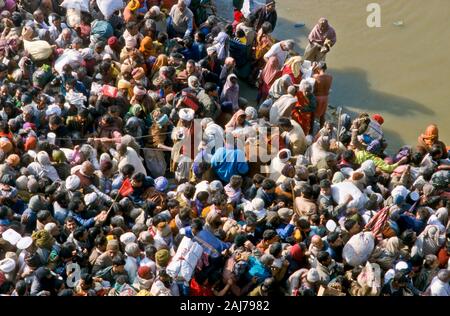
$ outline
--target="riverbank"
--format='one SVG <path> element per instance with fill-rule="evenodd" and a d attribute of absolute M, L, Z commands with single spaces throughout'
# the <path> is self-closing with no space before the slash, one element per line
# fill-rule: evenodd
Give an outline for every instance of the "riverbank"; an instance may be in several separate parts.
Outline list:
<path fill-rule="evenodd" d="M 414 146 L 420 133 L 431 123 L 438 124 L 440 131 L 440 137 L 444 143 L 450 143 L 450 124 L 448 124 L 450 92 L 448 81 L 450 77 L 450 60 L 447 56 L 450 46 L 450 42 L 441 39 L 450 37 L 450 29 L 446 25 L 446 16 L 450 10 L 450 2 L 431 0 L 426 12 L 422 11 L 423 1 L 412 0 L 405 6 L 394 0 L 383 0 L 377 1 L 382 7 L 382 28 L 368 28 L 366 22 L 367 14 L 366 7 L 367 3 L 359 0 L 348 0 L 344 1 L 326 0 L 319 1 L 303 0 L 300 7 L 298 0 L 285 0 L 277 3 L 278 20 L 274 35 L 278 39 L 293 38 L 296 43 L 296 50 L 303 55 L 309 32 L 321 16 L 327 16 L 337 32 L 338 43 L 328 57 L 329 72 L 333 75 L 334 81 L 329 103 L 334 107 L 343 106 L 343 111 L 354 117 L 358 112 L 379 113 L 385 118 L 383 129 L 389 143 L 388 152 L 394 152 L 406 144 Z M 218 11 L 223 18 L 232 19 L 232 1 L 216 0 Z M 243 96 L 250 100 L 254 100 L 254 91 L 242 83 Z M 405 24 L 401 27 L 396 27 L 393 23 L 400 20 Z M 294 27 L 299 23 L 305 23 L 304 27 Z M 422 39 L 426 39 L 427 46 Z"/>

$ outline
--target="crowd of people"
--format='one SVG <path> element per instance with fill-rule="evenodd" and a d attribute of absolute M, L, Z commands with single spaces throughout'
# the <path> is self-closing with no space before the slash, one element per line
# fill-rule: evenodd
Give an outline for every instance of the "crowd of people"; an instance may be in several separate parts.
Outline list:
<path fill-rule="evenodd" d="M 333 52 L 338 37 L 326 18 L 321 18 L 311 31 L 303 56 L 296 51 L 294 40 L 277 40 L 271 35 L 277 24 L 276 1 L 233 0 L 234 20 L 227 22 L 218 16 L 212 0 L 166 0 L 28 1 L 0 0 L 0 296 L 305 296 L 328 295 L 373 296 L 450 296 L 450 234 L 449 223 L 450 169 L 449 150 L 439 137 L 438 127 L 431 123 L 419 137 L 417 143 L 387 153 L 381 114 L 362 113 L 352 118 L 343 112 L 331 121 L 326 114 L 333 77 L 327 73 L 326 55 Z M 244 81 L 254 86 L 255 100 L 244 100 L 240 87 Z"/>

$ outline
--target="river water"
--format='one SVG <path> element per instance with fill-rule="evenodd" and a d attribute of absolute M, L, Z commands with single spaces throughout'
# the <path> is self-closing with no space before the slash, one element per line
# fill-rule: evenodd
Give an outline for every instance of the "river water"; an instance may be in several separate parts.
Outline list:
<path fill-rule="evenodd" d="M 292 0 L 277 0 L 278 22 L 274 34 L 278 40 L 290 38 L 294 39 L 298 45 L 297 49 L 302 55 L 307 43 L 307 36 L 320 17 L 326 17 L 337 32 L 337 43 L 326 59 L 330 72 L 334 77 L 333 91 L 330 96 L 330 103 L 334 106 L 343 106 L 344 110 L 352 113 L 364 111 L 371 113 L 379 113 L 386 119 L 383 126 L 391 151 L 405 144 L 415 145 L 419 134 L 431 123 L 438 124 L 440 137 L 446 144 L 450 143 L 450 0 L 444 0 Z M 374 2 L 381 6 L 381 28 L 371 28 L 367 26 L 367 5 Z M 397 26 L 393 23 L 403 21 L 403 26 Z M 294 27 L 298 23 L 305 23 L 303 27 Z"/>

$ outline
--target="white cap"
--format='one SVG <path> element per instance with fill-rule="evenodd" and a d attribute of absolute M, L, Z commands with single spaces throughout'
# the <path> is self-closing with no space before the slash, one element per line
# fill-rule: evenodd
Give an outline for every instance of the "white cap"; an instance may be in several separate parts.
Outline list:
<path fill-rule="evenodd" d="M 134 243 L 136 241 L 136 237 L 132 232 L 128 232 L 123 234 L 120 236 L 120 241 L 126 245 L 130 243 Z"/>
<path fill-rule="evenodd" d="M 11 228 L 2 233 L 2 238 L 7 241 L 12 245 L 16 245 L 18 242 L 22 237 L 21 235 Z"/>
<path fill-rule="evenodd" d="M 0 271 L 4 272 L 5 273 L 9 273 L 13 271 L 16 267 L 16 263 L 13 259 L 9 258 L 6 258 L 0 261 Z"/>
<path fill-rule="evenodd" d="M 48 231 L 46 232 L 51 232 L 53 229 L 57 227 L 57 225 L 55 223 L 51 222 L 52 223 L 48 223 L 44 226 L 44 230 Z"/>
<path fill-rule="evenodd" d="M 96 201 L 97 197 L 97 193 L 93 192 L 92 193 L 86 194 L 84 198 L 84 201 L 87 206 L 88 206 Z"/>
<path fill-rule="evenodd" d="M 28 248 L 32 245 L 33 241 L 31 237 L 27 236 L 22 238 L 17 242 L 16 246 L 18 249 L 23 250 Z"/>

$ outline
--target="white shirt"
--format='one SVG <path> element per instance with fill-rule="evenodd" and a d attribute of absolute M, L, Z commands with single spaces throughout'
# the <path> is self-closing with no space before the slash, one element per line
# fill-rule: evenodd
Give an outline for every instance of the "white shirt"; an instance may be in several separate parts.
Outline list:
<path fill-rule="evenodd" d="M 438 279 L 438 277 L 434 277 L 431 283 L 430 289 L 431 291 L 431 296 L 450 296 L 450 285 L 447 283 L 445 283 Z"/>
<path fill-rule="evenodd" d="M 273 56 L 276 56 L 278 60 L 279 64 L 279 69 L 281 70 L 284 65 L 285 62 L 287 57 L 288 57 L 288 51 L 286 51 L 282 50 L 281 46 L 281 42 L 274 44 L 270 49 L 263 57 L 268 59 Z"/>

